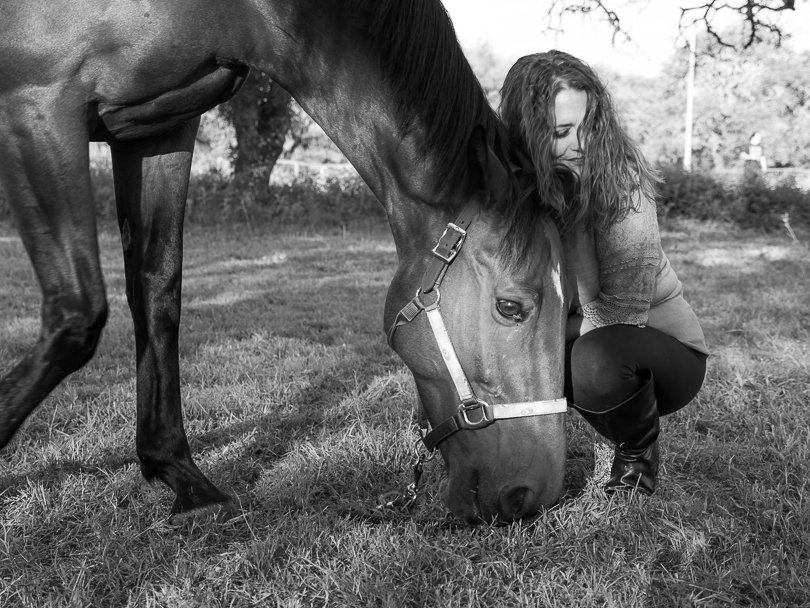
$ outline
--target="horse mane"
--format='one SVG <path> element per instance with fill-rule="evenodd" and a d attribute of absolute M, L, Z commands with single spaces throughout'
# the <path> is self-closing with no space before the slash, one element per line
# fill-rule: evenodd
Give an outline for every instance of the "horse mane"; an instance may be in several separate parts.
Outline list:
<path fill-rule="evenodd" d="M 465 178 L 467 170 L 467 144 L 475 126 L 482 125 L 486 131 L 488 143 L 500 160 L 508 167 L 510 162 L 518 158 L 506 130 L 489 104 L 485 94 L 461 49 L 449 16 L 439 0 L 353 0 L 353 9 L 369 17 L 367 44 L 380 58 L 382 72 L 392 90 L 397 121 L 405 134 L 418 124 L 423 126 L 426 138 L 424 152 L 431 154 L 435 175 L 442 176 L 443 183 L 437 186 L 442 195 Z M 532 180 L 509 172 L 511 193 L 499 198 L 486 210 L 495 214 L 503 221 L 507 229 L 504 250 L 511 262 L 518 263 L 528 249 L 539 218 L 544 212 L 534 196 L 521 196 Z"/>

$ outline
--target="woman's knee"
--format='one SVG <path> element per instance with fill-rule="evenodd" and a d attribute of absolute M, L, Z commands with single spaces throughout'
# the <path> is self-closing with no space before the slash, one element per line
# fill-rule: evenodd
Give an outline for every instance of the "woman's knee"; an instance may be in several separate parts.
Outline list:
<path fill-rule="evenodd" d="M 636 362 L 627 359 L 608 334 L 597 329 L 587 333 L 573 344 L 569 361 L 571 390 L 574 401 L 577 405 L 588 408 L 607 409 L 624 401 L 640 389 L 643 382 L 637 375 L 638 369 Z"/>

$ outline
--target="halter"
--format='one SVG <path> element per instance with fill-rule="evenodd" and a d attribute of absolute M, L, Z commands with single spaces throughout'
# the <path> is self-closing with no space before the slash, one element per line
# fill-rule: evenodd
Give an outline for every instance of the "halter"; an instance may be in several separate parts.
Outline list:
<path fill-rule="evenodd" d="M 432 251 L 434 257 L 429 264 L 414 298 L 400 310 L 387 334 L 388 344 L 393 349 L 394 334 L 397 328 L 413 321 L 421 312 L 425 312 L 443 359 L 460 398 L 460 403 L 456 413 L 429 431 L 429 423 L 423 406 L 421 406 L 419 423 L 424 444 L 429 451 L 433 451 L 437 445 L 453 434 L 463 429 L 472 430 L 486 427 L 498 420 L 543 415 L 565 413 L 568 407 L 566 398 L 549 400 L 493 405 L 477 398 L 462 368 L 443 320 L 439 306 L 441 296 L 439 288 L 448 269 L 461 250 L 469 228 L 479 211 L 477 203 L 473 197 L 465 206 L 455 221 L 448 223 L 442 235 Z"/>

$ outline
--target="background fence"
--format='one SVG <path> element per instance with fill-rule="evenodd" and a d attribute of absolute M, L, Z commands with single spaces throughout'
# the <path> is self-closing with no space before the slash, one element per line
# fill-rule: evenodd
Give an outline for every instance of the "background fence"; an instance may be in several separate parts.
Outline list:
<path fill-rule="evenodd" d="M 316 177 L 319 180 L 325 180 L 329 178 L 354 177 L 358 177 L 357 170 L 349 163 L 321 163 L 284 159 L 279 159 L 273 169 L 270 176 L 270 183 L 288 183 L 304 176 Z"/>

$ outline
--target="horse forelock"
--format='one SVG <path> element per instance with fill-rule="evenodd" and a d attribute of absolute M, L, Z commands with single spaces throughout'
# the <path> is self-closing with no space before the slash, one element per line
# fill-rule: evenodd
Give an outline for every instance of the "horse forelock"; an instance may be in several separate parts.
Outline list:
<path fill-rule="evenodd" d="M 437 185 L 440 194 L 446 194 L 467 177 L 467 147 L 469 138 L 476 126 L 481 125 L 485 128 L 489 145 L 504 165 L 509 168 L 513 155 L 512 146 L 505 129 L 492 108 L 461 49 L 450 19 L 439 0 L 352 0 L 356 11 L 369 17 L 367 44 L 380 58 L 381 69 L 390 87 L 396 110 L 396 119 L 404 135 L 417 126 L 421 126 L 425 135 L 423 152 L 430 156 L 435 176 L 441 176 L 442 182 Z M 511 265 L 519 264 L 531 250 L 531 242 L 542 213 L 534 196 L 522 196 L 530 182 L 509 171 L 510 191 L 506 196 L 493 198 L 486 211 L 496 213 L 501 220 L 506 234 L 502 251 Z"/>

